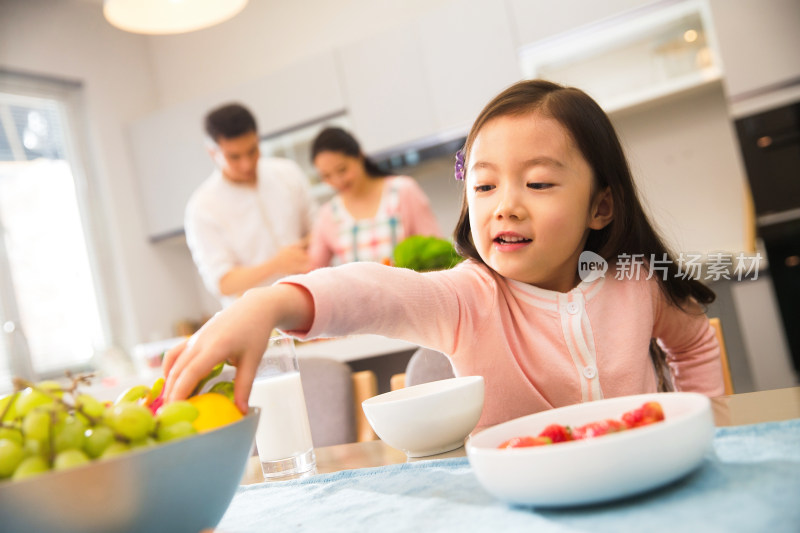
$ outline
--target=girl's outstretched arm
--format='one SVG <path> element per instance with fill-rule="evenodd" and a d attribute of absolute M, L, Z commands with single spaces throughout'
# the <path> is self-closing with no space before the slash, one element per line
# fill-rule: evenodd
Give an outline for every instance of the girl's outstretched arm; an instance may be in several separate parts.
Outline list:
<path fill-rule="evenodd" d="M 234 394 L 236 404 L 242 412 L 247 412 L 249 395 L 256 370 L 266 348 L 273 329 L 307 331 L 313 322 L 314 314 L 313 299 L 307 290 L 297 285 L 280 284 L 269 287 L 252 289 L 228 308 L 216 315 L 187 341 L 168 351 L 164 356 L 163 372 L 166 377 L 165 390 L 165 401 L 185 399 L 201 379 L 209 373 L 216 364 L 225 361 L 237 367 Z"/>

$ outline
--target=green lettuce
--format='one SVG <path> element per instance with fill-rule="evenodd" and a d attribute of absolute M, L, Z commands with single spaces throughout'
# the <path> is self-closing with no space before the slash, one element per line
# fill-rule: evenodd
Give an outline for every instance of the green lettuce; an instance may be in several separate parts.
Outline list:
<path fill-rule="evenodd" d="M 437 237 L 414 235 L 403 240 L 394 249 L 394 262 L 395 266 L 423 272 L 428 271 L 450 269 L 463 260 L 463 257 L 459 256 L 451 242 Z"/>

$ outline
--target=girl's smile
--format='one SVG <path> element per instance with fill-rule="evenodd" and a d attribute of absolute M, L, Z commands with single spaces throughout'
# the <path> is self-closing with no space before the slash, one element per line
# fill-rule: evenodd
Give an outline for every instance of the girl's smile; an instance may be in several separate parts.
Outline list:
<path fill-rule="evenodd" d="M 571 290 L 578 282 L 577 262 L 590 230 L 603 228 L 611 219 L 610 195 L 606 190 L 593 195 L 594 174 L 567 131 L 558 121 L 538 112 L 521 115 L 501 116 L 488 121 L 477 135 L 469 155 L 466 184 L 472 238 L 478 252 L 485 263 L 503 276 L 543 288 L 563 292 Z"/>
<path fill-rule="evenodd" d="M 517 233 L 505 231 L 497 234 L 493 241 L 497 250 L 501 252 L 509 252 L 516 251 L 523 248 L 527 245 L 532 242 L 531 239 L 525 237 Z"/>

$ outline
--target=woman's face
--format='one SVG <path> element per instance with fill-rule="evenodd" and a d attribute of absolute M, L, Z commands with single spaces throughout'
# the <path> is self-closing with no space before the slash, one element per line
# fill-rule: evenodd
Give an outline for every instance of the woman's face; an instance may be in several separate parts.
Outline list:
<path fill-rule="evenodd" d="M 367 177 L 362 158 L 350 156 L 341 152 L 329 151 L 322 151 L 316 155 L 313 162 L 322 180 L 336 190 L 338 194 L 347 195 L 356 191 Z"/>
<path fill-rule="evenodd" d="M 578 282 L 578 258 L 583 249 L 589 230 L 603 228 L 610 220 L 610 196 L 605 191 L 593 196 L 593 172 L 567 131 L 557 120 L 535 112 L 519 116 L 503 116 L 492 119 L 483 126 L 472 145 L 467 163 L 466 190 L 472 236 L 476 249 L 486 264 L 505 277 L 551 290 L 566 292 L 572 289 Z"/>

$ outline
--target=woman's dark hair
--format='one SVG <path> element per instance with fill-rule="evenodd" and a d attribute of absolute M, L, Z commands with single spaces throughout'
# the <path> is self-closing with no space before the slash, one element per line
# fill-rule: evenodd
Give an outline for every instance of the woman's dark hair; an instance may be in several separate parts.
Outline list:
<path fill-rule="evenodd" d="M 715 292 L 697 280 L 678 276 L 678 267 L 663 240 L 654 228 L 640 203 L 630 169 L 617 135 L 607 115 L 594 100 L 581 90 L 542 80 L 527 80 L 512 85 L 487 104 L 475 121 L 468 135 L 464 148 L 464 161 L 469 162 L 470 151 L 479 132 L 488 121 L 503 116 L 518 116 L 536 112 L 556 120 L 568 131 L 593 172 L 594 178 L 593 191 L 600 192 L 609 187 L 613 201 L 613 220 L 601 230 L 590 230 L 584 249 L 597 253 L 612 265 L 621 254 L 641 254 L 646 262 L 653 258 L 660 261 L 667 259 L 667 274 L 657 278 L 661 288 L 671 303 L 682 309 L 690 297 L 704 305 L 714 302 Z M 482 262 L 472 240 L 465 187 L 460 217 L 453 237 L 460 254 Z M 651 356 L 654 346 L 660 350 L 654 341 L 651 346 Z"/>
<path fill-rule="evenodd" d="M 257 131 L 256 121 L 253 115 L 247 108 L 240 104 L 236 103 L 231 103 L 216 108 L 212 110 L 205 116 L 204 123 L 205 130 L 207 134 L 214 142 L 218 142 L 220 138 L 229 139 L 235 138 L 248 133 Z"/>
<path fill-rule="evenodd" d="M 348 156 L 362 159 L 366 173 L 371 178 L 384 177 L 391 174 L 383 170 L 369 158 L 363 154 L 357 140 L 349 133 L 342 128 L 334 127 L 327 127 L 320 132 L 313 141 L 310 157 L 312 164 L 319 153 L 326 151 L 341 153 Z"/>

